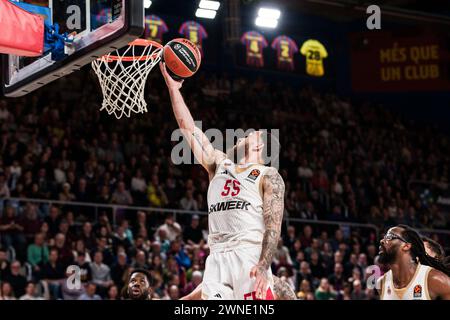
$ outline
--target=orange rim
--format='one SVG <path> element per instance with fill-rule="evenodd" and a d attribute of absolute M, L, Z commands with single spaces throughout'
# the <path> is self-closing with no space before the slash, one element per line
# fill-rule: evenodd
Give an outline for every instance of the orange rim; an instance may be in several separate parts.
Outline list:
<path fill-rule="evenodd" d="M 143 39 L 139 38 L 129 43 L 129 46 L 147 46 L 151 45 L 158 48 L 162 48 L 163 46 L 159 43 L 155 41 L 151 40 Z"/>
<path fill-rule="evenodd" d="M 100 60 L 104 60 L 108 62 L 117 61 L 124 61 L 128 62 L 137 61 L 145 61 L 156 57 L 161 52 L 157 51 L 159 52 L 154 52 L 153 54 L 144 56 L 124 56 L 122 57 L 114 55 L 105 55 L 102 57 L 98 59 Z M 162 45 L 157 42 L 150 40 L 138 38 L 127 45 L 132 46 L 140 46 L 144 47 L 151 46 L 155 47 L 157 49 L 162 49 L 163 47 Z"/>

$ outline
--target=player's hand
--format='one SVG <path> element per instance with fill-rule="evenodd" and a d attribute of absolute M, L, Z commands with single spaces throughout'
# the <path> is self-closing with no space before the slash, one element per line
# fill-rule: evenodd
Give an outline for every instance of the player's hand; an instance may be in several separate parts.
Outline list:
<path fill-rule="evenodd" d="M 173 89 L 180 90 L 184 81 L 185 80 L 178 81 L 174 80 L 169 74 L 167 71 L 166 66 L 167 65 L 163 62 L 160 62 L 159 65 L 161 72 L 165 80 L 166 84 L 169 89 Z"/>
<path fill-rule="evenodd" d="M 256 278 L 255 288 L 254 289 L 256 293 L 256 298 L 259 299 L 266 299 L 266 293 L 269 280 L 268 277 L 268 273 L 267 268 L 259 264 L 253 267 L 250 272 L 250 278 Z"/>

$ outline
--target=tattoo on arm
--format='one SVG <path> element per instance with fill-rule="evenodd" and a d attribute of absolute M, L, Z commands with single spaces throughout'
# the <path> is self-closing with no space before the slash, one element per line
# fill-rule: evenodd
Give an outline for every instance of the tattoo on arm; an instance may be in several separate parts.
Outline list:
<path fill-rule="evenodd" d="M 270 266 L 280 237 L 284 206 L 284 194 L 285 186 L 282 178 L 276 170 L 272 168 L 263 178 L 263 185 L 264 189 L 263 200 L 263 216 L 265 227 L 265 232 L 263 238 L 261 255 L 260 256 L 259 264 L 267 270 Z"/>
<path fill-rule="evenodd" d="M 280 278 L 273 276 L 274 282 L 274 290 L 278 300 L 296 300 L 296 296 L 294 291 L 287 282 L 280 279 Z"/>

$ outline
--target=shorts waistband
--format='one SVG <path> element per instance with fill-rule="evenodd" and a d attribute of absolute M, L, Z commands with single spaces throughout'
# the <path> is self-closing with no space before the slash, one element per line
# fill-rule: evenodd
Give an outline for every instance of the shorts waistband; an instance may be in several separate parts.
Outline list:
<path fill-rule="evenodd" d="M 252 248 L 261 248 L 262 246 L 261 244 L 251 243 L 239 241 L 226 241 L 228 242 L 218 243 L 214 243 L 209 245 L 211 254 L 212 253 L 223 252 L 232 251 L 237 249 Z"/>

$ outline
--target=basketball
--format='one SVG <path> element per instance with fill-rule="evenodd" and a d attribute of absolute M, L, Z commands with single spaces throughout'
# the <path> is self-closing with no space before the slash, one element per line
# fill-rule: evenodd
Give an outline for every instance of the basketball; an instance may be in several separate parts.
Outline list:
<path fill-rule="evenodd" d="M 163 60 L 166 64 L 167 69 L 172 78 L 179 81 L 183 79 L 188 78 L 195 74 L 199 68 L 201 61 L 201 56 L 200 51 L 196 45 L 187 39 L 181 38 L 170 40 L 164 47 L 163 54 Z"/>

